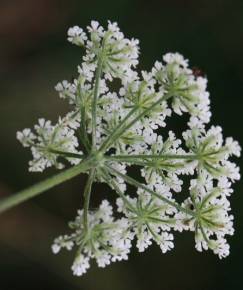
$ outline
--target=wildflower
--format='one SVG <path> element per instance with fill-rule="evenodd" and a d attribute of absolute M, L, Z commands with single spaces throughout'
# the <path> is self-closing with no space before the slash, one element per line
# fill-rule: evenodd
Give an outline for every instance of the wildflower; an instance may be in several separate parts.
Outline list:
<path fill-rule="evenodd" d="M 240 148 L 237 142 L 233 141 L 233 138 L 226 139 L 225 146 L 223 143 L 222 128 L 218 127 L 211 127 L 207 132 L 204 130 L 199 130 L 198 128 L 194 128 L 184 133 L 183 135 L 186 141 L 186 144 L 189 149 L 198 156 L 197 167 L 199 172 L 205 171 L 213 177 L 216 178 L 223 176 L 226 176 L 232 180 L 238 180 L 240 177 L 239 172 L 239 168 L 235 167 L 234 163 L 229 162 L 228 158 L 233 155 L 238 156 L 240 155 Z"/>
<path fill-rule="evenodd" d="M 128 236 L 123 235 L 123 230 L 125 232 L 127 224 L 121 221 L 114 221 L 112 208 L 106 200 L 104 200 L 97 211 L 93 213 L 89 213 L 89 219 L 87 228 L 84 224 L 84 214 L 83 210 L 78 211 L 78 215 L 75 220 L 76 221 L 70 223 L 70 227 L 75 231 L 70 235 L 61 236 L 55 240 L 52 248 L 54 253 L 56 253 L 62 248 L 69 249 L 74 246 L 78 247 L 77 253 L 72 268 L 74 275 L 81 276 L 90 266 L 90 259 L 95 259 L 99 267 L 104 267 L 114 261 L 128 258 L 127 254 L 129 253 L 131 245 L 130 239 L 132 239 L 132 235 Z"/>
<path fill-rule="evenodd" d="M 70 28 L 69 27 L 68 34 L 68 41 L 79 46 L 83 46 L 85 43 L 85 42 L 87 39 L 86 33 L 83 30 L 83 29 L 77 26 L 75 26 Z"/>
<path fill-rule="evenodd" d="M 68 41 L 81 47 L 84 51 L 83 62 L 78 66 L 77 77 L 71 82 L 65 80 L 57 84 L 55 88 L 61 98 L 66 100 L 70 106 L 70 112 L 55 124 L 40 118 L 34 130 L 26 129 L 17 133 L 17 138 L 23 146 L 31 149 L 33 159 L 29 164 L 30 171 L 42 171 L 52 165 L 61 170 L 68 162 L 75 166 L 63 172 L 56 180 L 64 181 L 69 178 L 82 172 L 89 175 L 84 191 L 84 208 L 79 210 L 74 221 L 69 224 L 71 232 L 55 239 L 51 249 L 56 255 L 62 248 L 70 251 L 76 249 L 76 253 L 72 267 L 73 275 L 81 276 L 89 269 L 91 260 L 95 260 L 99 267 L 104 267 L 116 261 L 127 260 L 134 241 L 139 252 L 143 252 L 153 243 L 158 244 L 163 254 L 174 248 L 174 231 L 189 230 L 195 232 L 195 246 L 198 251 L 211 249 L 220 258 L 226 257 L 230 250 L 226 237 L 234 233 L 229 197 L 233 193 L 232 182 L 240 179 L 239 169 L 231 159 L 233 155 L 239 158 L 241 151 L 239 144 L 231 138 L 224 139 L 221 127 L 217 126 L 208 127 L 211 115 L 207 79 L 201 76 L 195 75 L 189 67 L 189 61 L 178 53 L 168 53 L 163 56 L 163 62 L 156 61 L 151 71 L 136 72 L 139 52 L 138 40 L 125 38 L 116 23 L 109 22 L 106 29 L 93 20 L 85 32 L 76 25 L 68 30 Z M 92 186 L 94 182 L 105 182 L 118 196 L 114 208 L 105 198 L 97 209 L 90 209 Z M 173 112 L 179 115 L 189 114 L 188 129 L 179 135 L 167 129 L 167 119 L 171 117 Z M 183 191 L 189 193 L 183 203 L 177 201 L 177 194 Z M 130 176 L 131 168 L 136 167 L 139 180 Z M 183 183 L 183 178 L 186 174 L 190 180 L 190 187 Z M 128 184 L 136 189 L 131 196 L 128 192 Z M 118 79 L 115 85 L 111 82 Z M 50 187 L 54 185 L 52 178 Z"/>
<path fill-rule="evenodd" d="M 209 110 L 209 94 L 206 90 L 207 79 L 200 77 L 196 77 L 193 75 L 193 71 L 188 68 L 188 60 L 186 60 L 178 53 L 174 54 L 168 53 L 163 58 L 166 63 L 164 66 L 162 63 L 156 62 L 154 68 L 152 69 L 152 73 L 155 79 L 159 83 L 160 89 L 166 92 L 168 96 L 172 95 L 172 107 L 175 112 L 180 115 L 184 112 L 188 112 L 190 115 L 195 117 L 199 119 L 204 123 L 208 123 L 210 119 L 211 113 Z"/>
<path fill-rule="evenodd" d="M 78 146 L 78 141 L 75 135 L 75 131 L 79 126 L 79 122 L 77 122 L 77 117 L 78 117 L 76 113 L 71 113 L 62 119 L 60 118 L 58 123 L 56 125 L 52 125 L 50 121 L 47 121 L 43 119 L 39 119 L 38 125 L 35 125 L 35 133 L 32 133 L 30 129 L 24 129 L 23 132 L 18 132 L 17 137 L 22 144 L 26 147 L 31 147 L 31 151 L 33 156 L 33 160 L 29 162 L 30 167 L 29 168 L 30 171 L 43 171 L 44 169 L 54 165 L 56 168 L 61 169 L 65 166 L 63 163 L 58 161 L 58 157 L 57 152 L 67 151 L 71 153 L 80 153 L 77 148 Z M 72 158 L 65 158 L 73 164 L 75 164 L 79 160 Z"/>
<path fill-rule="evenodd" d="M 209 180 L 204 180 L 204 185 L 200 182 L 192 182 L 193 186 L 191 189 L 191 197 L 184 202 L 187 207 L 191 207 L 195 213 L 195 216 L 188 218 L 187 216 L 180 213 L 177 217 L 182 223 L 185 228 L 195 232 L 195 238 L 196 244 L 195 246 L 198 251 L 207 250 L 208 248 L 212 249 L 215 254 L 219 255 L 220 258 L 225 257 L 229 254 L 229 246 L 226 241 L 225 235 L 233 235 L 234 231 L 233 226 L 233 216 L 229 212 L 231 208 L 225 193 L 229 191 L 221 186 L 213 187 L 213 183 Z"/>
<path fill-rule="evenodd" d="M 117 201 L 118 207 L 118 212 L 123 212 L 128 219 L 130 223 L 130 228 L 134 233 L 137 238 L 137 247 L 139 250 L 139 252 L 143 252 L 148 246 L 152 244 L 153 239 L 160 247 L 163 253 L 170 250 L 174 247 L 173 240 L 173 235 L 169 233 L 170 229 L 174 222 L 173 218 L 168 214 L 171 214 L 171 209 L 165 204 L 161 200 L 153 198 L 150 194 L 143 192 L 145 191 L 138 190 L 138 198 L 133 199 L 129 198 L 129 202 L 128 206 L 120 197 Z"/>

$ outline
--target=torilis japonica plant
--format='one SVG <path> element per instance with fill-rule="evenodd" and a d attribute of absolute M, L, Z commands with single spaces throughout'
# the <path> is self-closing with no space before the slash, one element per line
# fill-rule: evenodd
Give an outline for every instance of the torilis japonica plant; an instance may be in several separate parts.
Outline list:
<path fill-rule="evenodd" d="M 234 233 L 229 197 L 233 191 L 231 186 L 234 181 L 240 179 L 239 168 L 228 159 L 233 155 L 240 157 L 240 145 L 230 137 L 224 140 L 221 127 L 217 126 L 207 127 L 211 116 L 209 94 L 207 90 L 207 79 L 194 73 L 188 66 L 188 60 L 178 53 L 168 53 L 163 56 L 161 62 L 156 61 L 151 71 L 138 72 L 139 40 L 125 38 L 116 23 L 108 22 L 107 30 L 93 20 L 86 32 L 77 26 L 68 29 L 68 41 L 80 47 L 84 54 L 82 62 L 78 67 L 77 77 L 71 83 L 65 80 L 59 83 L 55 87 L 60 97 L 66 100 L 70 106 L 70 111 L 65 117 L 60 117 L 55 125 L 44 119 L 39 119 L 33 130 L 27 129 L 17 133 L 17 138 L 23 146 L 30 148 L 34 159 L 29 162 L 29 171 L 40 172 L 54 165 L 58 170 L 69 167 L 58 174 L 5 199 L 0 202 L 0 211 L 2 212 L 67 180 L 82 173 L 87 174 L 87 181 L 84 187 L 84 204 L 82 209 L 78 209 L 76 218 L 69 225 L 70 229 L 69 233 L 56 238 L 52 246 L 53 253 L 57 254 L 63 248 L 76 251 L 72 268 L 73 274 L 79 276 L 86 272 L 90 265 L 91 260 L 95 259 L 99 267 L 104 267 L 115 261 L 127 260 L 133 244 L 141 252 L 145 251 L 154 241 L 164 253 L 174 248 L 174 231 L 193 231 L 195 235 L 195 246 L 198 251 L 211 250 L 221 258 L 229 255 L 229 245 L 225 237 Z M 104 198 L 97 210 L 90 206 L 93 183 L 106 183 L 117 196 L 116 207 Z M 188 116 L 187 129 L 178 136 L 166 127 L 167 120 L 175 114 Z M 137 167 L 141 175 L 139 180 L 127 172 L 128 167 Z M 181 191 L 187 193 L 187 198 L 182 202 L 178 202 L 178 196 Z M 183 183 L 185 174 L 190 180 L 189 186 Z M 127 191 L 127 185 L 133 186 L 133 193 Z M 120 88 L 115 92 L 118 83 Z"/>

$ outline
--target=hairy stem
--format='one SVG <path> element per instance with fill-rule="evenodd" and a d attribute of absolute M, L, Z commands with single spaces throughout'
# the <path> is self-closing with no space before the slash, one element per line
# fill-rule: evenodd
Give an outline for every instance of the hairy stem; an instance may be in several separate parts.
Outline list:
<path fill-rule="evenodd" d="M 46 191 L 51 188 L 64 182 L 78 175 L 83 172 L 87 171 L 89 169 L 93 166 L 93 161 L 89 158 L 88 158 L 84 160 L 79 164 L 73 167 L 51 177 L 32 186 L 13 195 L 9 197 L 3 198 L 0 202 L 0 213 L 1 213 L 17 205 Z"/>
<path fill-rule="evenodd" d="M 127 162 L 131 162 L 150 159 L 180 159 L 193 160 L 197 160 L 198 158 L 199 157 L 195 154 L 180 155 L 174 154 L 170 154 L 146 155 L 134 155 L 130 154 L 132 155 L 123 155 L 105 156 L 105 157 L 110 160 L 122 161 Z"/>
<path fill-rule="evenodd" d="M 95 176 L 95 168 L 91 169 L 89 174 L 87 182 L 85 186 L 84 193 L 84 214 L 83 219 L 85 232 L 86 231 L 88 230 L 88 214 L 90 199 L 91 193 L 91 189 Z"/>
<path fill-rule="evenodd" d="M 171 206 L 174 207 L 180 211 L 181 211 L 191 216 L 195 216 L 195 213 L 189 209 L 187 209 L 181 206 L 177 203 L 170 200 L 155 192 L 146 186 L 142 184 L 136 180 L 128 176 L 121 173 L 114 168 L 108 165 L 106 165 L 110 173 L 110 174 L 115 175 L 120 177 L 126 182 L 130 184 L 135 187 L 140 188 L 144 190 L 154 196 L 155 196 Z"/>

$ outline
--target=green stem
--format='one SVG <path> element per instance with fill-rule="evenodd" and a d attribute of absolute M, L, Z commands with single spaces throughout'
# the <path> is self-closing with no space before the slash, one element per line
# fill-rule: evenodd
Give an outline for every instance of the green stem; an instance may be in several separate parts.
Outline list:
<path fill-rule="evenodd" d="M 132 155 L 120 155 L 108 156 L 104 156 L 109 160 L 117 160 L 127 162 L 133 162 L 134 160 L 145 159 L 182 159 L 193 160 L 197 160 L 198 158 L 199 157 L 195 154 L 181 155 L 171 154 L 147 155 L 134 155 L 130 154 Z"/>
<path fill-rule="evenodd" d="M 52 153 L 63 156 L 64 157 L 69 158 L 84 159 L 85 157 L 84 155 L 76 153 L 61 151 L 53 149 L 48 149 L 49 152 Z"/>
<path fill-rule="evenodd" d="M 85 197 L 84 206 L 84 214 L 83 219 L 85 232 L 86 231 L 88 230 L 88 214 L 90 199 L 91 193 L 91 189 L 95 176 L 95 168 L 93 168 L 92 170 L 91 168 L 88 178 L 84 191 L 84 199 Z"/>
<path fill-rule="evenodd" d="M 129 155 L 105 156 L 105 159 L 109 161 L 117 161 L 121 162 L 130 163 L 133 165 L 141 166 L 146 167 L 146 166 L 150 167 L 154 167 L 154 161 L 156 161 L 156 162 L 161 159 L 164 161 L 167 160 L 180 160 L 180 159 L 184 160 L 188 160 L 190 161 L 199 159 L 197 155 L 179 155 L 161 154 L 159 155 Z M 167 166 L 172 166 L 168 164 Z M 166 166 L 166 164 L 163 165 Z M 182 164 L 184 167 L 183 163 Z"/>
<path fill-rule="evenodd" d="M 77 89 L 79 99 L 80 101 L 80 113 L 81 117 L 80 120 L 81 120 L 80 124 L 80 128 L 78 131 L 79 135 L 80 133 L 79 139 L 80 141 L 83 145 L 87 153 L 88 151 L 89 153 L 90 145 L 90 144 L 86 128 L 86 111 L 84 101 L 85 103 L 85 101 L 82 95 L 81 90 L 81 85 L 79 81 L 78 87 L 78 91 Z"/>
<path fill-rule="evenodd" d="M 80 130 L 77 131 L 81 134 L 79 134 L 79 139 L 80 141 L 83 145 L 87 153 L 89 152 L 90 148 L 90 143 L 86 128 L 86 116 L 85 107 L 83 106 L 80 111 L 81 113 L 81 119 Z"/>
<path fill-rule="evenodd" d="M 181 206 L 177 203 L 170 200 L 155 192 L 146 186 L 142 184 L 136 180 L 128 176 L 121 173 L 114 168 L 108 165 L 106 165 L 106 166 L 111 174 L 114 175 L 121 177 L 123 180 L 135 187 L 140 188 L 144 190 L 154 196 L 155 196 L 160 199 L 166 203 L 185 213 L 192 216 L 195 216 L 195 213 L 189 209 L 187 209 Z"/>
<path fill-rule="evenodd" d="M 154 108 L 162 102 L 170 98 L 173 95 L 170 93 L 168 93 L 166 94 L 160 98 L 154 103 L 139 114 L 129 123 L 124 127 L 123 128 L 123 124 L 125 124 L 124 120 L 120 121 L 122 122 L 122 125 L 118 125 L 114 130 L 111 135 L 107 138 L 101 146 L 100 149 L 100 151 L 105 152 L 105 151 L 109 146 L 109 145 L 114 143 L 126 130 L 130 128 L 140 119 L 148 113 Z M 133 115 L 136 111 L 140 109 L 137 105 L 132 111 L 134 112 L 132 114 L 128 113 L 131 115 Z M 127 116 L 124 118 L 127 119 Z"/>
<path fill-rule="evenodd" d="M 159 242 L 159 239 L 158 234 L 155 233 L 150 226 L 148 222 L 147 221 L 146 225 L 148 229 L 154 238 L 155 241 Z"/>
<path fill-rule="evenodd" d="M 121 160 L 123 161 L 119 160 L 122 162 L 129 163 L 131 163 L 131 165 L 142 166 L 143 167 L 148 166 L 148 162 L 133 160 L 134 161 L 130 160 Z"/>
<path fill-rule="evenodd" d="M 199 221 L 199 227 L 203 237 L 207 244 L 210 246 L 210 241 L 207 236 L 203 228 L 203 227 Z"/>
<path fill-rule="evenodd" d="M 90 158 L 84 159 L 81 163 L 66 170 L 34 185 L 13 195 L 9 197 L 3 198 L 0 202 L 0 213 L 1 213 L 21 203 L 46 191 L 51 188 L 64 182 L 78 175 L 83 172 L 87 171 L 89 169 L 93 166 L 92 161 Z"/>
<path fill-rule="evenodd" d="M 97 67 L 95 75 L 95 79 L 94 94 L 92 105 L 92 148 L 95 149 L 96 145 L 96 129 L 97 123 L 96 119 L 97 111 L 97 102 L 99 90 L 99 85 L 102 72 L 102 65 L 103 61 L 102 57 L 102 53 L 99 55 Z M 103 48 L 102 49 L 103 51 Z"/>
<path fill-rule="evenodd" d="M 123 201 L 127 206 L 130 211 L 135 212 L 136 212 L 136 209 L 134 207 L 127 198 L 124 193 L 120 190 L 115 181 L 111 178 L 110 177 L 106 170 L 104 169 L 102 169 L 103 176 L 105 180 L 108 183 L 106 184 L 111 184 L 111 185 L 113 188 L 122 199 Z"/>

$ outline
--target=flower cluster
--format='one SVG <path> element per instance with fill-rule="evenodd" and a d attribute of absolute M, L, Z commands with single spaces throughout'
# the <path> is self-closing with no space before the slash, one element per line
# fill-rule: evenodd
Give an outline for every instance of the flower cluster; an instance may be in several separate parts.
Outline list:
<path fill-rule="evenodd" d="M 39 119 L 38 123 L 35 127 L 35 134 L 29 129 L 24 129 L 23 132 L 17 132 L 17 139 L 22 143 L 24 147 L 31 147 L 32 154 L 33 156 L 33 160 L 29 162 L 29 171 L 42 171 L 46 168 L 54 165 L 57 169 L 62 169 L 65 165 L 58 161 L 56 151 L 66 151 L 74 153 L 78 153 L 78 140 L 75 135 L 75 131 L 79 126 L 79 116 L 76 112 L 72 112 L 67 114 L 64 118 L 59 118 L 58 124 L 52 125 L 51 121 L 47 121 L 44 119 Z M 67 158 L 72 164 L 76 164 L 77 160 L 73 158 Z"/>
<path fill-rule="evenodd" d="M 132 234 L 127 232 L 128 222 L 124 219 L 114 221 L 112 209 L 107 200 L 103 200 L 98 210 L 89 213 L 88 218 L 88 224 L 87 231 L 84 227 L 84 214 L 83 210 L 78 211 L 78 215 L 74 222 L 70 222 L 69 227 L 75 231 L 69 236 L 67 235 L 58 237 L 54 242 L 52 249 L 54 253 L 58 253 L 62 247 L 70 251 L 75 245 L 79 247 L 79 251 L 72 267 L 73 273 L 79 276 L 86 272 L 89 267 L 89 259 L 94 258 L 100 268 L 110 264 L 111 261 L 120 261 L 124 259 L 127 260 L 131 245 Z"/>
<path fill-rule="evenodd" d="M 30 171 L 42 171 L 46 168 L 55 165 L 59 170 L 67 164 L 66 160 L 80 168 L 89 161 L 84 171 L 89 176 L 84 192 L 85 202 L 83 210 L 79 210 L 75 221 L 68 224 L 73 232 L 55 239 L 52 249 L 55 254 L 62 248 L 70 250 L 76 247 L 77 252 L 72 268 L 74 275 L 82 275 L 90 266 L 90 260 L 95 259 L 99 267 L 103 267 L 114 261 L 127 260 L 134 239 L 139 252 L 143 251 L 154 242 L 160 246 L 162 254 L 174 248 L 173 231 L 189 230 L 195 232 L 195 246 L 198 251 L 210 249 L 221 258 L 229 255 L 229 247 L 225 236 L 233 234 L 233 217 L 230 212 L 229 197 L 232 193 L 231 184 L 240 179 L 239 168 L 229 159 L 233 156 L 239 157 L 241 149 L 238 143 L 231 138 L 223 139 L 222 130 L 219 126 L 208 127 L 211 115 L 207 79 L 201 76 L 196 76 L 184 57 L 177 53 L 168 53 L 164 55 L 161 62 L 156 62 L 150 71 L 143 71 L 139 74 L 136 69 L 139 53 L 138 40 L 125 38 L 116 23 L 108 22 L 107 30 L 93 20 L 86 32 L 77 26 L 68 29 L 68 41 L 84 49 L 83 63 L 77 67 L 77 77 L 71 83 L 65 80 L 59 83 L 55 87 L 61 98 L 68 101 L 72 111 L 54 125 L 41 118 L 33 133 L 29 128 L 16 134 L 23 146 L 31 148 L 33 159 L 30 163 Z M 104 200 L 97 210 L 89 210 L 91 189 L 93 181 L 106 182 L 118 196 L 115 206 Z M 168 120 L 174 113 L 179 115 L 188 114 L 188 129 L 179 136 L 170 130 L 164 131 Z M 128 175 L 126 170 L 130 167 L 140 168 L 140 182 Z M 188 196 L 184 202 L 178 203 L 176 193 L 183 191 L 188 192 Z M 189 189 L 183 183 L 183 175 L 189 175 L 191 179 Z M 127 192 L 127 183 L 136 188 L 133 196 Z M 119 80 L 120 88 L 114 91 L 113 79 Z"/>

